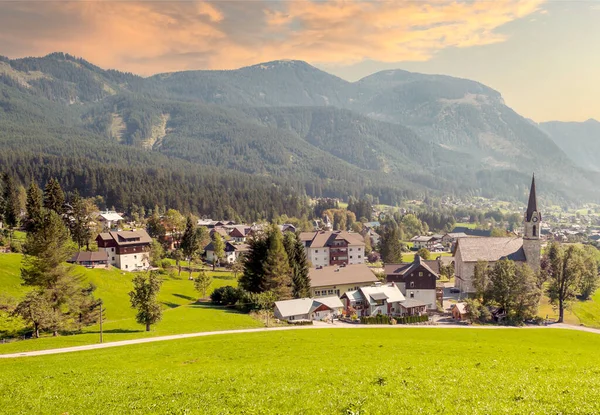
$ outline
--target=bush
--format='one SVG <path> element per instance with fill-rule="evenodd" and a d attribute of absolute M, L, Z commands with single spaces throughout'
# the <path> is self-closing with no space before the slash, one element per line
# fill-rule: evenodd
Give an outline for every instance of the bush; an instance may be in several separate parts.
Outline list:
<path fill-rule="evenodd" d="M 426 322 L 430 319 L 428 315 L 423 315 L 421 316 L 412 316 L 398 317 L 394 317 L 397 323 L 400 324 L 410 324 L 417 323 Z"/>
<path fill-rule="evenodd" d="M 309 325 L 313 325 L 313 321 L 308 321 L 304 320 L 306 321 L 288 321 L 289 326 L 290 325 L 299 326 Z"/>
<path fill-rule="evenodd" d="M 16 253 L 22 253 L 23 251 L 21 243 L 13 240 L 10 245 L 11 252 Z"/>
<path fill-rule="evenodd" d="M 261 293 L 251 293 L 238 288 L 239 296 L 239 300 L 237 306 L 240 310 L 246 312 L 264 310 L 272 310 L 273 307 L 276 300 L 276 297 L 273 292 L 269 291 Z"/>
<path fill-rule="evenodd" d="M 214 304 L 225 305 L 234 305 L 239 301 L 242 296 L 243 292 L 235 287 L 229 286 L 226 286 L 215 289 L 210 296 L 211 300 Z"/>
<path fill-rule="evenodd" d="M 171 267 L 171 263 L 168 259 L 164 259 L 160 261 L 160 267 L 164 269 L 167 269 Z"/>

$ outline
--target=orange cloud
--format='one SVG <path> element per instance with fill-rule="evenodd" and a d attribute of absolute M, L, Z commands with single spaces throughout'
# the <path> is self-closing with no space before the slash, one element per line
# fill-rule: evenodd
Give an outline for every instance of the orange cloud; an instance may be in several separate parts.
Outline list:
<path fill-rule="evenodd" d="M 0 53 L 12 56 L 40 55 L 55 51 L 63 51 L 80 56 L 100 65 L 145 74 L 167 71 L 203 68 L 215 69 L 232 68 L 264 61 L 287 58 L 305 60 L 316 63 L 354 63 L 366 59 L 388 62 L 429 59 L 435 52 L 448 47 L 467 47 L 503 42 L 507 36 L 496 31 L 502 25 L 529 15 L 539 10 L 543 0 L 510 0 L 490 2 L 402 1 L 321 1 L 290 0 L 277 2 L 270 1 L 240 2 L 173 1 L 155 2 L 85 1 L 63 2 L 0 2 Z"/>

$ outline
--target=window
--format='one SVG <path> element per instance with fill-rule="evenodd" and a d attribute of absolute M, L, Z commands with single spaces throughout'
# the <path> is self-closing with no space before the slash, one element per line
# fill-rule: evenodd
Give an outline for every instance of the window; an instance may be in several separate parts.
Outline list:
<path fill-rule="evenodd" d="M 409 285 L 410 285 L 410 288 L 414 288 L 415 283 L 413 282 L 415 281 L 411 281 Z"/>
<path fill-rule="evenodd" d="M 128 265 L 125 265 L 125 268 L 128 269 Z"/>
<path fill-rule="evenodd" d="M 358 248 L 358 251 L 361 251 L 361 248 Z"/>
<path fill-rule="evenodd" d="M 137 259 L 137 255 L 134 255 L 134 259 Z"/>
<path fill-rule="evenodd" d="M 538 236 L 537 227 L 538 226 L 533 226 L 533 236 L 536 237 Z"/>
<path fill-rule="evenodd" d="M 358 255 L 359 260 L 361 257 L 361 255 Z"/>
<path fill-rule="evenodd" d="M 115 257 L 112 257 L 112 261 L 115 261 Z"/>
<path fill-rule="evenodd" d="M 353 259 L 353 256 L 351 254 L 350 259 Z"/>
<path fill-rule="evenodd" d="M 410 298 L 414 298 L 414 292 L 410 292 Z"/>
<path fill-rule="evenodd" d="M 423 272 L 419 272 L 419 276 L 423 276 Z"/>
<path fill-rule="evenodd" d="M 351 248 L 348 250 L 352 251 L 354 249 Z"/>
<path fill-rule="evenodd" d="M 113 248 L 111 248 L 111 252 L 114 252 L 115 249 Z"/>
<path fill-rule="evenodd" d="M 320 291 L 316 290 L 318 291 L 315 291 L 315 296 L 320 296 Z"/>
<path fill-rule="evenodd" d="M 320 251 L 316 250 L 315 249 L 315 253 L 318 253 Z"/>

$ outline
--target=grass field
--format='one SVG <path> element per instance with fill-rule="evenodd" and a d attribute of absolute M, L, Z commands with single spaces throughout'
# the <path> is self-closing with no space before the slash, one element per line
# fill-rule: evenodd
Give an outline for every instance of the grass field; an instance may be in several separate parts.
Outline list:
<path fill-rule="evenodd" d="M 306 330 L 229 335 L 164 342 L 52 356 L 0 360 L 0 406 L 11 413 L 60 414 L 317 414 L 559 414 L 590 414 L 600 412 L 600 335 L 553 329 L 372 329 L 366 329 Z"/>
<path fill-rule="evenodd" d="M 194 290 L 193 282 L 188 280 L 188 273 L 182 273 L 180 277 L 165 276 L 159 297 L 164 309 L 163 320 L 152 328 L 152 332 L 145 332 L 144 327 L 135 322 L 136 310 L 131 308 L 128 294 L 132 287 L 133 274 L 114 269 L 110 270 L 96 269 L 90 270 L 83 267 L 76 267 L 76 272 L 87 281 L 92 282 L 98 287 L 94 296 L 103 300 L 105 309 L 104 341 L 126 340 L 135 338 L 194 332 L 259 327 L 260 323 L 248 316 L 234 311 L 196 303 L 199 294 Z M 94 343 L 99 341 L 99 326 L 90 326 L 81 334 L 45 338 L 0 344 L 0 354 L 29 350 L 37 350 Z M 20 268 L 21 254 L 0 254 L 0 292 L 15 297 L 20 297 L 26 292 L 26 288 L 20 285 Z M 209 272 L 213 277 L 213 282 L 207 294 L 216 288 L 227 285 L 238 285 L 231 274 L 220 272 L 215 273 Z M 4 321 L 0 315 L 0 331 L 19 328 L 13 320 Z"/>

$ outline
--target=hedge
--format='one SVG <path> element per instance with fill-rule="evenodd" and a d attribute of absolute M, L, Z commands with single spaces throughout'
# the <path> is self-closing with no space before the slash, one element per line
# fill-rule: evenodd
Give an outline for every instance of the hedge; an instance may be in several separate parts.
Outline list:
<path fill-rule="evenodd" d="M 395 317 L 391 317 L 379 314 L 379 315 L 367 317 L 361 317 L 360 320 L 361 324 L 390 324 L 390 319 L 394 318 L 398 324 L 411 324 L 416 323 L 427 322 L 429 319 L 428 315 L 418 316 Z"/>

